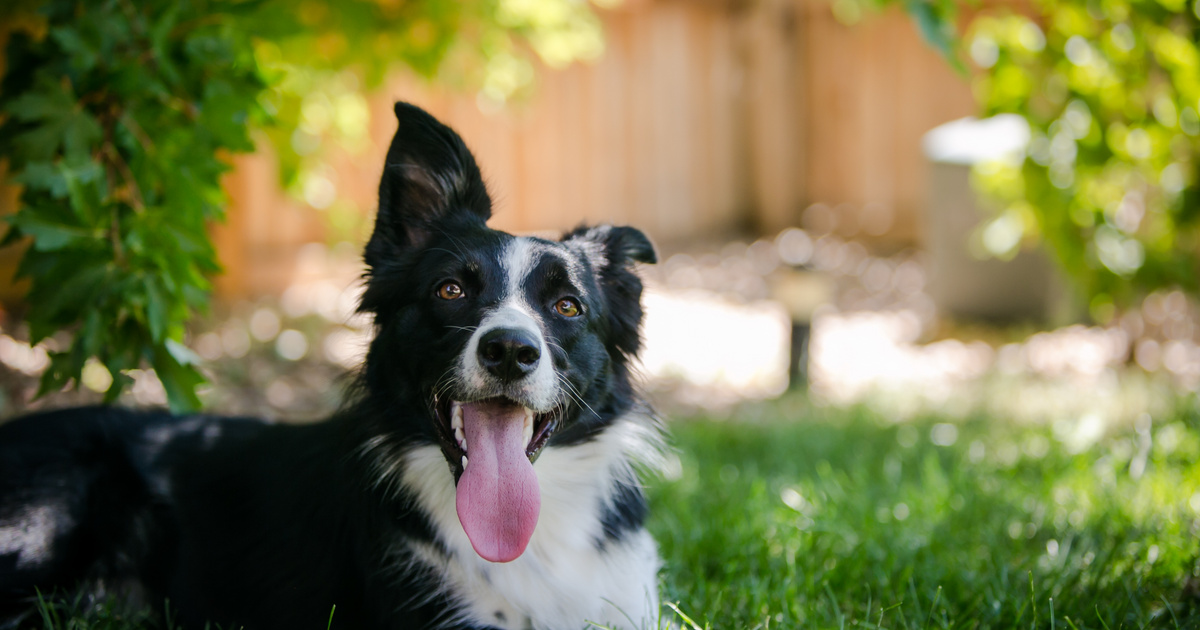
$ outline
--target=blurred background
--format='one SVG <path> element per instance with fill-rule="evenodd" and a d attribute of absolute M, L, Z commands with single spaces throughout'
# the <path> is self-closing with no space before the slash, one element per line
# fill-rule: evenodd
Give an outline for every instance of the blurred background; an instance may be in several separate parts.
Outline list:
<path fill-rule="evenodd" d="M 220 264 L 209 314 L 187 326 L 185 341 L 204 361 L 210 405 L 283 417 L 320 417 L 338 403 L 337 375 L 359 362 L 371 324 L 355 315 L 362 246 L 372 225 L 380 167 L 394 127 L 393 101 L 414 101 L 455 128 L 476 154 L 497 204 L 492 225 L 515 233 L 552 235 L 582 222 L 630 223 L 646 231 L 660 247 L 660 265 L 647 268 L 645 382 L 661 405 L 719 409 L 800 389 L 818 401 L 842 404 L 873 401 L 902 417 L 932 407 L 964 413 L 982 409 L 1039 418 L 1093 418 L 1101 424 L 1151 408 L 1170 390 L 1193 391 L 1200 383 L 1200 355 L 1193 318 L 1194 295 L 1167 280 L 1139 283 L 1096 248 L 1080 266 L 1134 284 L 1133 298 L 1075 279 L 1060 246 L 1026 209 L 1004 204 L 1004 188 L 1022 190 L 1020 163 L 1042 162 L 1026 147 L 1055 140 L 1086 90 L 1066 80 L 1057 113 L 1039 114 L 1037 85 L 1004 101 L 1006 71 L 1037 75 L 1027 58 L 1040 51 L 1051 67 L 1072 55 L 1070 23 L 1063 32 L 1029 6 L 1001 3 L 942 18 L 963 33 L 954 52 L 938 51 L 922 15 L 848 0 L 678 1 L 631 0 L 613 5 L 565 3 L 510 3 L 550 35 L 462 63 L 450 52 L 433 71 L 413 63 L 339 67 L 288 65 L 287 52 L 306 44 L 308 56 L 336 55 L 354 33 L 318 33 L 310 43 L 255 43 L 256 63 L 285 77 L 261 99 L 284 113 L 252 137 L 254 152 L 231 156 L 220 186 L 228 196 L 226 219 L 209 230 Z M 9 247 L 0 262 L 9 317 L 0 340 L 0 361 L 6 371 L 5 415 L 26 408 L 51 355 L 71 344 L 68 329 L 34 347 L 20 323 L 27 284 L 13 278 L 23 248 Z M 132 365 L 132 395 L 139 404 L 166 402 L 153 371 Z M 110 389 L 113 371 L 94 358 L 79 373 L 83 397 Z M 1187 85 L 1180 87 L 1174 135 L 1189 140 Z M 330 23 L 332 7 L 312 2 L 299 12 L 301 23 Z M 0 194 L 0 213 L 15 213 L 20 187 L 10 182 Z M 411 40 L 440 25 L 430 9 L 404 36 Z M 1026 114 L 972 119 L 1007 108 Z M 1111 207 L 1094 213 L 1120 226 Z M 1064 239 L 1093 239 L 1094 226 Z"/>

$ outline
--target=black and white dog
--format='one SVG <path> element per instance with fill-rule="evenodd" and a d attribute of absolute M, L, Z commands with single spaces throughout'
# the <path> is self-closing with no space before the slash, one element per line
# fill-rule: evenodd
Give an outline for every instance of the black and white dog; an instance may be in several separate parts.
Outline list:
<path fill-rule="evenodd" d="M 646 507 L 635 466 L 653 452 L 659 431 L 631 386 L 630 363 L 638 351 L 642 286 L 633 265 L 656 261 L 651 243 L 635 228 L 605 226 L 575 229 L 557 241 L 515 236 L 488 228 L 491 202 L 473 157 L 457 134 L 415 106 L 399 103 L 395 110 L 400 124 L 383 169 L 377 221 L 364 255 L 368 271 L 360 310 L 373 315 L 376 333 L 349 404 L 331 420 L 313 425 L 274 425 L 251 419 L 93 408 L 43 413 L 0 425 L 0 627 L 28 624 L 37 593 L 169 608 L 175 625 L 294 629 L 325 627 L 350 628 L 447 628 L 578 629 L 591 622 L 616 627 L 653 627 L 658 614 L 656 545 L 643 526 Z"/>

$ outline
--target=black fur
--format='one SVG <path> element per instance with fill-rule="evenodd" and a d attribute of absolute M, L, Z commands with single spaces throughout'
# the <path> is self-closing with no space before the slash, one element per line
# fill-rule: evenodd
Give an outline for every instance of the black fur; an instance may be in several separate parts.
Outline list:
<path fill-rule="evenodd" d="M 456 604 L 438 592 L 439 577 L 411 563 L 399 541 L 420 540 L 444 549 L 430 517 L 416 507 L 410 490 L 379 471 L 413 444 L 439 444 L 440 436 L 434 392 L 468 341 L 470 328 L 499 298 L 498 252 L 514 237 L 486 227 L 492 205 L 473 157 L 455 133 L 418 108 L 401 103 L 395 107 L 399 125 L 384 166 L 376 227 L 363 255 L 368 269 L 360 310 L 374 315 L 376 335 L 344 409 L 328 421 L 310 425 L 273 425 L 259 420 L 96 407 L 47 412 L 0 425 L 0 627 L 39 626 L 31 613 L 36 591 L 88 603 L 113 598 L 127 606 L 161 608 L 168 600 L 175 624 L 196 629 L 208 622 L 254 629 L 322 628 L 336 604 L 332 628 L 425 628 L 449 618 Z M 553 364 L 577 395 L 562 402 L 560 426 L 546 448 L 585 442 L 639 404 L 630 381 L 629 361 L 639 350 L 641 282 L 631 269 L 634 262 L 654 262 L 654 250 L 645 236 L 631 228 L 579 228 L 557 241 L 537 241 L 546 252 L 522 285 L 531 303 L 542 304 L 572 290 L 589 296 L 584 316 L 575 320 L 547 318 L 546 334 L 555 341 Z M 602 517 L 606 545 L 641 527 L 646 503 L 635 480 L 620 480 Z M 449 302 L 433 299 L 436 286 L 447 278 L 460 280 L 473 299 Z M 581 287 L 569 283 L 570 252 L 590 252 Z"/>
<path fill-rule="evenodd" d="M 621 482 L 617 486 L 612 503 L 604 509 L 601 520 L 605 536 L 604 540 L 596 542 L 600 547 L 610 541 L 618 541 L 626 534 L 641 527 L 648 512 L 648 506 L 639 486 L 632 482 Z"/>

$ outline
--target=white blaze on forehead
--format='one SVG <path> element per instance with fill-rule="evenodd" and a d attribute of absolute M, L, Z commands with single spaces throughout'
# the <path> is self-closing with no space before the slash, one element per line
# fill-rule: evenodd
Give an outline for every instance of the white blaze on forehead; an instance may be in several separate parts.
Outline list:
<path fill-rule="evenodd" d="M 588 298 L 588 283 L 583 279 L 588 270 L 584 260 L 588 261 L 594 270 L 599 270 L 606 262 L 601 244 L 590 241 L 580 240 L 568 241 L 569 245 L 564 248 L 545 244 L 526 237 L 520 237 L 513 240 L 506 249 L 501 259 L 501 263 L 506 275 L 506 296 L 504 300 L 506 304 L 519 299 L 522 304 L 527 304 L 524 294 L 526 280 L 544 257 L 551 257 L 563 266 L 578 297 Z"/>
<path fill-rule="evenodd" d="M 526 279 L 535 267 L 541 253 L 535 241 L 525 237 L 516 237 L 508 244 L 501 256 L 500 263 L 505 275 L 505 289 L 499 305 L 480 323 L 479 330 L 489 330 L 498 326 L 522 328 L 536 334 L 540 341 L 542 337 L 542 322 L 535 309 L 525 297 L 525 289 Z"/>
<path fill-rule="evenodd" d="M 540 256 L 537 245 L 532 239 L 525 237 L 516 237 L 508 244 L 501 258 L 501 264 L 506 274 L 506 293 L 504 302 L 517 301 L 524 302 L 522 286 L 526 277 L 530 274 Z"/>
<path fill-rule="evenodd" d="M 587 258 L 595 265 L 595 261 L 590 259 L 591 254 L 586 251 L 579 251 L 569 247 L 564 249 L 526 237 L 518 237 L 508 244 L 500 260 L 506 279 L 505 293 L 500 310 L 506 306 L 515 305 L 525 308 L 530 315 L 541 324 L 540 311 L 528 302 L 525 294 L 528 280 L 543 258 L 551 258 L 559 263 L 566 272 L 575 293 L 580 297 L 588 297 L 587 284 L 582 276 L 588 271 L 582 259 Z"/>

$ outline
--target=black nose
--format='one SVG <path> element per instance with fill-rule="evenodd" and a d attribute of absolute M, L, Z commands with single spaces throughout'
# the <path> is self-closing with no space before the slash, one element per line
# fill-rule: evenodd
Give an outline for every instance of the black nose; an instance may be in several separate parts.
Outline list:
<path fill-rule="evenodd" d="M 505 328 L 497 328 L 488 332 L 481 338 L 478 348 L 478 357 L 480 362 L 490 373 L 504 381 L 513 381 L 521 379 L 535 370 L 540 359 L 539 345 L 530 332 L 521 329 Z"/>

